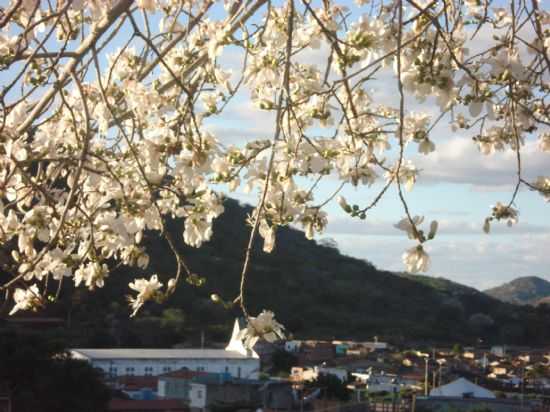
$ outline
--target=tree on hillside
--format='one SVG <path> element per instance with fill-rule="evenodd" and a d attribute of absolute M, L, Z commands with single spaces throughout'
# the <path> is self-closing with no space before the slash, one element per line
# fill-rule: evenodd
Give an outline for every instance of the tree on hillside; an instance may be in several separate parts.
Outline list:
<path fill-rule="evenodd" d="M 198 248 L 212 237 L 212 221 L 223 212 L 222 191 L 240 188 L 257 192 L 259 201 L 247 220 L 251 228 L 242 264 L 237 296 L 212 298 L 227 307 L 238 304 L 249 321 L 248 336 L 276 339 L 283 331 L 269 311 L 250 318 L 245 293 L 256 236 L 262 237 L 266 254 L 275 248 L 277 228 L 294 223 L 302 226 L 308 239 L 323 231 L 328 221 L 324 207 L 335 199 L 352 218 L 365 219 L 382 198 L 396 191 L 404 216 L 396 225 L 414 244 L 402 255 L 407 271 L 425 271 L 430 263 L 424 245 L 435 237 L 439 223 L 415 215 L 406 198 L 421 174 L 411 160 L 414 153 L 437 153 L 438 137 L 432 131 L 443 124 L 468 136 L 484 155 L 507 150 L 515 159 L 514 189 L 510 196 L 492 207 L 483 227 L 487 233 L 497 220 L 512 225 L 519 219 L 514 201 L 520 187 L 530 188 L 550 200 L 550 176 L 541 176 L 532 182 L 524 179 L 522 154 L 527 144 L 539 151 L 550 151 L 548 93 L 550 16 L 539 1 L 441 0 L 356 0 L 355 5 L 336 1 L 290 0 L 273 2 L 264 0 L 121 0 L 12 0 L 0 12 L 0 67 L 3 87 L 0 93 L 0 272 L 2 294 L 14 313 L 20 310 L 35 310 L 59 298 L 62 282 L 93 290 L 108 284 L 110 270 L 122 264 L 135 268 L 137 278 L 131 285 L 130 307 L 134 315 L 146 301 L 164 301 L 183 279 L 195 286 L 205 281 L 192 270 L 176 239 L 166 228 L 167 218 L 184 218 L 183 243 Z M 174 274 L 146 274 L 150 257 L 143 236 L 160 236 L 178 264 Z M 261 128 L 248 139 L 242 129 L 227 129 L 241 107 L 261 114 Z M 345 185 L 369 189 L 376 181 L 382 185 L 361 204 L 350 204 L 338 194 Z M 375 101 L 370 94 L 372 87 L 394 88 L 397 101 Z M 326 179 L 338 179 L 338 189 L 324 197 L 316 190 Z"/>
<path fill-rule="evenodd" d="M 455 343 L 452 348 L 452 352 L 455 357 L 460 357 L 463 353 L 464 351 L 462 345 L 458 344 L 460 343 Z"/>

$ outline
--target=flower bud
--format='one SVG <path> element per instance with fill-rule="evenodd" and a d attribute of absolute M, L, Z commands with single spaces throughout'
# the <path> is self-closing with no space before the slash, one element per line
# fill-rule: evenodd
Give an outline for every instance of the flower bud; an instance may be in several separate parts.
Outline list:
<path fill-rule="evenodd" d="M 428 239 L 432 240 L 435 236 L 438 228 L 438 222 L 435 220 L 431 222 L 430 226 L 430 230 L 428 235 Z"/>
<path fill-rule="evenodd" d="M 344 197 L 340 196 L 338 196 L 337 201 L 340 206 L 346 213 L 350 213 L 352 209 L 349 205 Z"/>
<path fill-rule="evenodd" d="M 487 235 L 490 231 L 490 218 L 486 218 L 483 226 L 483 230 Z"/>
<path fill-rule="evenodd" d="M 166 293 L 170 293 L 174 291 L 176 286 L 176 284 L 177 282 L 175 278 L 170 278 L 167 284 L 167 289 Z"/>

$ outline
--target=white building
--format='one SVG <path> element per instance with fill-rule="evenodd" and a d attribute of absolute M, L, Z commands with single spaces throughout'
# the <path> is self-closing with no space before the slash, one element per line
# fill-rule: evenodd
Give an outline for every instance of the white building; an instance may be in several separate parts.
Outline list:
<path fill-rule="evenodd" d="M 470 398 L 488 398 L 492 399 L 496 398 L 494 393 L 480 386 L 475 384 L 464 378 L 460 378 L 450 383 L 430 390 L 430 397 L 456 397 L 461 398 L 465 397 Z"/>
<path fill-rule="evenodd" d="M 506 347 L 504 346 L 492 346 L 490 350 L 491 354 L 492 354 L 498 357 L 505 357 L 506 355 Z"/>
<path fill-rule="evenodd" d="M 234 377 L 257 379 L 260 368 L 259 356 L 254 352 L 244 347 L 238 336 L 240 329 L 239 324 L 236 320 L 230 343 L 225 349 L 92 349 L 71 349 L 70 352 L 73 358 L 86 360 L 95 367 L 112 376 L 137 375 L 157 375 L 186 368 L 190 370 L 217 373 L 227 373 Z"/>
<path fill-rule="evenodd" d="M 384 342 L 380 342 L 376 340 L 377 341 L 369 342 L 362 342 L 361 345 L 370 351 L 376 351 L 387 350 L 389 347 L 388 343 Z"/>
<path fill-rule="evenodd" d="M 416 390 L 420 389 L 419 382 L 392 374 L 378 373 L 372 371 L 368 371 L 364 373 L 356 372 L 352 373 L 358 383 L 364 384 L 364 389 L 367 393 L 390 392 L 399 391 L 402 389 L 411 389 Z"/>
<path fill-rule="evenodd" d="M 189 393 L 189 406 L 193 411 L 198 409 L 203 410 L 206 408 L 207 390 L 207 385 L 198 383 L 191 383 Z"/>

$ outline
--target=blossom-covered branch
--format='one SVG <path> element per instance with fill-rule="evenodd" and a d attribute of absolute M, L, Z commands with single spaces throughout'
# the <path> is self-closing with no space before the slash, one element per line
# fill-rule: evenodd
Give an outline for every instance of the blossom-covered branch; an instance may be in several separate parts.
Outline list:
<path fill-rule="evenodd" d="M 370 211 L 395 189 L 405 217 L 396 216 L 397 226 L 414 244 L 402 257 L 408 271 L 426 271 L 430 261 L 426 242 L 436 240 L 437 220 L 422 228 L 424 217 L 416 215 L 405 198 L 423 176 L 414 159 L 437 153 L 442 138 L 434 131 L 443 127 L 471 138 L 483 157 L 505 150 L 515 154 L 514 192 L 493 207 L 482 227 L 488 233 L 493 222 L 517 223 L 519 214 L 515 199 L 522 186 L 539 193 L 546 200 L 550 199 L 550 175 L 527 180 L 522 148 L 531 140 L 540 152 L 550 152 L 549 85 L 550 15 L 539 1 L 508 0 L 506 7 L 489 1 L 358 0 L 352 5 L 330 0 L 243 1 L 239 0 L 67 0 L 49 1 L 12 1 L 0 15 L 0 67 L 3 87 L 0 100 L 0 288 L 13 304 L 11 311 L 38 309 L 58 297 L 64 280 L 89 289 L 107 287 L 111 270 L 119 265 L 135 267 L 137 279 L 129 286 L 138 295 L 129 297 L 133 315 L 149 300 L 162 301 L 172 294 L 183 276 L 191 284 L 202 284 L 166 227 L 167 218 L 183 218 L 182 242 L 195 248 L 212 239 L 214 221 L 223 211 L 223 193 L 239 190 L 257 193 L 258 202 L 249 219 L 251 230 L 235 299 L 249 320 L 250 340 L 264 333 L 279 337 L 283 330 L 269 311 L 252 318 L 245 303 L 246 281 L 253 263 L 252 252 L 258 234 L 263 240 L 264 253 L 274 250 L 279 226 L 300 225 L 309 239 L 324 231 L 329 218 L 325 209 L 335 198 L 349 217 L 369 220 Z M 215 132 L 232 119 L 238 105 L 254 108 L 272 122 L 250 137 Z M 143 277 L 150 261 L 143 237 L 157 235 L 168 245 L 177 264 L 176 272 Z M 352 205 L 340 194 L 349 186 L 361 189 L 365 199 Z M 317 189 L 328 179 L 337 180 L 337 189 L 321 198 Z M 381 101 L 372 97 L 372 88 L 382 87 L 398 97 Z"/>

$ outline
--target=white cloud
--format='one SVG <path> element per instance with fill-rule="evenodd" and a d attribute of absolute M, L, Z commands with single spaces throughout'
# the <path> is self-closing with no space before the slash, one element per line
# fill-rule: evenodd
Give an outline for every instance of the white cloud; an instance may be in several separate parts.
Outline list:
<path fill-rule="evenodd" d="M 480 190 L 499 190 L 508 189 L 515 183 L 516 175 L 516 153 L 511 150 L 500 152 L 487 156 L 480 153 L 476 146 L 470 139 L 459 137 L 453 137 L 442 142 L 436 142 L 437 150 L 427 156 L 419 156 L 415 161 L 416 165 L 423 170 L 418 183 L 425 183 L 444 182 L 470 184 Z M 550 156 L 538 150 L 534 141 L 528 141 L 521 149 L 523 172 L 524 178 L 533 179 L 540 175 L 544 175 L 550 173 Z"/>
<path fill-rule="evenodd" d="M 461 219 L 457 219 L 452 216 L 448 216 L 444 218 L 432 219 L 438 221 L 439 225 L 437 236 L 464 235 L 477 235 L 484 239 L 494 235 L 499 235 L 514 236 L 527 234 L 550 233 L 550 226 L 525 223 L 520 223 L 509 228 L 506 224 L 494 223 L 491 227 L 491 235 L 486 235 L 482 230 L 482 222 L 469 221 Z M 362 220 L 356 218 L 346 217 L 337 217 L 329 216 L 329 223 L 326 233 L 330 236 L 338 234 L 366 236 L 390 236 L 405 237 L 403 231 L 396 229 L 393 225 L 397 222 L 392 222 L 372 219 Z M 423 225 L 428 229 L 430 220 L 427 217 Z"/>
<path fill-rule="evenodd" d="M 504 238 L 500 237 L 484 237 L 438 238 L 427 248 L 432 259 L 432 265 L 428 275 L 446 278 L 482 290 L 507 282 L 517 277 L 531 275 L 545 277 L 550 280 L 550 257 L 548 250 L 550 243 L 550 234 L 535 233 Z M 371 262 L 381 269 L 396 271 L 404 271 L 404 266 L 401 260 L 401 254 L 412 242 L 401 237 L 336 234 L 331 235 L 337 241 L 342 252 Z"/>

